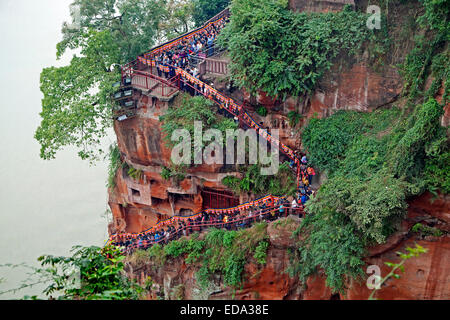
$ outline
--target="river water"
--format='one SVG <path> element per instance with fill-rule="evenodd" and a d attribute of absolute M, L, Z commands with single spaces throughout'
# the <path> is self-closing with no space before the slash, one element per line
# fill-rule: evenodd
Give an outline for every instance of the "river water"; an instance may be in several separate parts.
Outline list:
<path fill-rule="evenodd" d="M 35 130 L 39 126 L 42 94 L 39 88 L 40 73 L 43 67 L 64 65 L 70 61 L 71 55 L 66 56 L 60 61 L 56 61 L 56 45 L 62 38 L 61 30 L 62 22 L 69 20 L 69 5 L 73 0 L 0 0 L 0 92 L 1 96 L 0 109 L 0 201 L 1 205 L 0 224 L 0 264 L 24 262 L 31 265 L 38 266 L 36 258 L 43 254 L 68 255 L 72 245 L 93 245 L 102 246 L 107 236 L 107 218 L 104 214 L 107 207 L 107 191 L 106 187 L 107 163 L 100 163 L 95 166 L 91 166 L 77 157 L 76 151 L 70 148 L 59 153 L 56 160 L 44 161 L 39 158 L 39 146 L 33 137 Z M 27 270 L 22 268 L 0 268 L 0 292 L 19 286 Z M 36 287 L 13 294 L 0 295 L 0 299 L 20 298 L 27 294 L 38 294 L 43 287 Z M 106 144 L 111 142 L 109 138 Z"/>

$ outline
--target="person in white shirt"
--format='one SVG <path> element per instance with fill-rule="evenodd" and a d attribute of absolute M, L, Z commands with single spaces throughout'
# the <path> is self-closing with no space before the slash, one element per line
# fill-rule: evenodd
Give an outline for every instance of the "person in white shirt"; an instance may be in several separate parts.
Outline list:
<path fill-rule="evenodd" d="M 198 53 L 202 50 L 202 46 L 203 47 L 201 42 L 200 41 L 197 43 L 197 47 L 196 48 Z"/>
<path fill-rule="evenodd" d="M 166 244 L 169 242 L 170 238 L 170 233 L 167 229 L 167 231 L 165 231 L 165 236 Z"/>
<path fill-rule="evenodd" d="M 298 209 L 298 204 L 295 198 L 294 198 L 291 204 L 291 214 L 295 214 L 296 212 L 297 207 Z"/>

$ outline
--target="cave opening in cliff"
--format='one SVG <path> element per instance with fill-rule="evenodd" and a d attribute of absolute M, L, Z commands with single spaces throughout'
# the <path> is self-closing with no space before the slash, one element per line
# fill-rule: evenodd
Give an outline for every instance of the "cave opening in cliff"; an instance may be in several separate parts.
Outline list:
<path fill-rule="evenodd" d="M 190 216 L 194 214 L 193 208 L 194 204 L 194 195 L 190 194 L 183 194 L 169 193 L 169 194 L 178 213 L 177 214 L 181 216 Z"/>
<path fill-rule="evenodd" d="M 135 197 L 139 197 L 141 196 L 140 191 L 139 191 L 135 189 L 131 188 L 132 196 Z"/>
<path fill-rule="evenodd" d="M 180 216 L 187 217 L 191 216 L 195 213 L 190 209 L 188 209 L 182 208 L 184 209 L 180 209 L 179 214 Z"/>

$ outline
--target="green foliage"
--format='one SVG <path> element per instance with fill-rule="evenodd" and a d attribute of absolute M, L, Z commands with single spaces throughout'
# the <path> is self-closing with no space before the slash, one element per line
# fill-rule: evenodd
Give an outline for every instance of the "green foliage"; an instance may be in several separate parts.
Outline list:
<path fill-rule="evenodd" d="M 201 256 L 201 254 L 204 249 L 205 245 L 205 241 L 199 241 L 195 235 L 191 239 L 187 240 L 188 239 L 182 239 L 177 241 L 173 241 L 164 247 L 164 253 L 166 256 L 170 256 L 175 258 L 179 257 L 183 255 L 187 255 L 186 260 L 187 263 L 195 263 Z"/>
<path fill-rule="evenodd" d="M 250 257 L 254 257 L 261 264 L 265 263 L 265 257 L 268 245 L 267 238 L 267 224 L 261 223 L 250 228 L 238 231 L 228 231 L 221 229 L 211 229 L 206 235 L 205 240 L 199 240 L 197 235 L 190 239 L 182 239 L 170 242 L 164 249 L 164 256 L 176 258 L 184 256 L 186 263 L 190 264 L 195 263 L 199 263 L 200 267 L 196 274 L 197 283 L 202 288 L 208 288 L 213 274 L 218 272 L 223 275 L 225 285 L 237 288 L 242 284 L 244 267 Z"/>
<path fill-rule="evenodd" d="M 422 174 L 427 171 L 425 165 L 427 163 L 431 174 L 440 174 L 440 170 L 444 171 L 447 165 L 445 153 L 448 149 L 445 136 L 445 129 L 440 126 L 440 118 L 443 113 L 443 109 L 433 98 L 417 107 L 414 113 L 407 117 L 403 116 L 399 109 L 381 110 L 370 113 L 339 111 L 332 116 L 323 120 L 312 119 L 304 130 L 302 138 L 313 165 L 327 172 L 330 178 L 340 175 L 348 177 L 357 177 L 363 181 L 371 180 L 376 176 L 391 177 L 404 180 L 417 186 L 418 189 L 409 184 L 408 188 L 409 194 L 420 192 L 426 185 L 424 181 L 432 181 Z M 441 174 L 438 185 L 445 186 L 445 174 Z"/>
<path fill-rule="evenodd" d="M 434 78 L 433 83 L 427 93 L 427 97 L 433 97 L 441 85 L 445 88 L 443 98 L 443 104 L 447 103 L 450 90 L 449 76 L 450 72 L 450 53 L 448 49 L 448 42 L 450 35 L 450 26 L 449 22 L 450 12 L 450 0 L 421 0 L 425 8 L 425 13 L 418 18 L 419 23 L 426 25 L 436 34 L 434 44 L 436 51 L 444 47 L 444 51 L 438 54 L 434 55 L 431 65 L 431 74 Z"/>
<path fill-rule="evenodd" d="M 162 168 L 161 177 L 166 180 L 168 180 L 172 177 L 172 173 L 171 171 L 168 167 L 164 166 Z"/>
<path fill-rule="evenodd" d="M 172 39 L 177 37 L 185 33 L 187 33 L 192 26 L 193 13 L 194 7 L 192 0 L 166 0 L 164 4 L 162 17 L 161 21 L 159 25 L 160 37 L 161 42 L 168 39 Z"/>
<path fill-rule="evenodd" d="M 166 256 L 164 248 L 161 245 L 157 244 L 152 246 L 147 250 L 150 259 L 152 259 L 158 266 L 162 266 L 165 264 L 166 260 Z"/>
<path fill-rule="evenodd" d="M 114 144 L 110 146 L 108 159 L 109 157 L 108 175 L 107 186 L 110 190 L 116 186 L 115 177 L 117 171 L 123 164 L 121 160 L 120 153 L 120 151 L 117 145 L 118 144 Z"/>
<path fill-rule="evenodd" d="M 129 177 L 133 179 L 138 181 L 142 179 L 143 177 L 143 171 L 139 169 L 137 169 L 128 164 L 129 163 L 124 162 L 122 165 L 122 167 L 126 172 Z"/>
<path fill-rule="evenodd" d="M 258 1 L 248 0 L 234 0 L 231 9 L 232 13 L 231 21 L 224 29 L 219 37 L 219 42 L 223 46 L 228 48 L 232 62 L 230 68 L 234 78 L 238 85 L 254 92 L 260 89 L 272 96 L 288 94 L 297 96 L 313 90 L 324 72 L 330 69 L 333 60 L 340 54 L 347 54 L 351 55 L 358 52 L 361 45 L 374 34 L 365 26 L 368 15 L 353 11 L 350 7 L 346 7 L 342 12 L 334 13 L 294 13 L 288 9 L 287 1 L 265 0 Z"/>
<path fill-rule="evenodd" d="M 135 180 L 141 180 L 143 176 L 143 174 L 142 170 L 138 169 L 136 169 L 133 167 L 129 167 L 127 171 L 127 175 Z"/>
<path fill-rule="evenodd" d="M 72 4 L 80 7 L 80 29 L 70 29 L 67 24 L 63 25 L 62 31 L 64 38 L 57 46 L 57 53 L 59 58 L 68 48 L 75 49 L 80 46 L 80 38 L 88 29 L 103 31 L 105 30 L 112 34 L 113 41 L 120 53 L 120 63 L 132 61 L 140 54 L 148 50 L 154 42 L 157 34 L 159 24 L 165 9 L 165 1 L 157 0 L 74 0 Z M 73 24 L 77 22 L 76 18 L 72 15 Z"/>
<path fill-rule="evenodd" d="M 230 4 L 231 0 L 192 0 L 193 8 L 193 18 L 197 26 L 199 27 L 205 23 L 208 20 L 226 8 Z"/>
<path fill-rule="evenodd" d="M 440 144 L 445 145 L 445 131 L 440 125 L 440 118 L 443 114 L 443 108 L 434 99 L 430 99 L 425 103 L 419 106 L 415 112 L 408 118 L 404 126 L 397 129 L 398 135 L 394 133 L 387 163 L 390 171 L 397 177 L 409 177 L 410 179 L 415 176 L 419 176 L 423 173 L 424 161 L 429 155 L 438 156 L 441 150 Z"/>
<path fill-rule="evenodd" d="M 398 270 L 405 272 L 404 263 L 408 260 L 412 258 L 417 257 L 420 255 L 428 252 L 428 249 L 424 248 L 420 245 L 416 244 L 414 248 L 406 247 L 407 253 L 397 252 L 401 259 L 400 263 L 385 262 L 386 265 L 392 269 L 383 279 L 379 279 L 376 282 L 376 286 L 374 286 L 371 294 L 367 300 L 375 300 L 374 297 L 378 290 L 380 290 L 383 284 L 392 277 L 398 280 L 401 276 L 395 272 Z"/>
<path fill-rule="evenodd" d="M 300 121 L 303 117 L 304 116 L 295 111 L 291 111 L 287 114 L 288 120 L 289 118 L 289 123 L 291 127 L 295 127 Z"/>
<path fill-rule="evenodd" d="M 76 246 L 72 248 L 72 256 L 68 257 L 45 255 L 38 258 L 42 268 L 36 268 L 32 274 L 29 280 L 33 282 L 30 286 L 40 283 L 49 285 L 42 291 L 46 296 L 56 297 L 61 300 L 132 300 L 139 299 L 142 295 L 144 289 L 134 282 L 128 279 L 124 273 L 124 265 L 123 261 L 125 257 L 117 248 L 109 246 L 102 248 L 92 246 L 88 247 Z M 34 282 L 35 277 L 40 281 Z"/>
<path fill-rule="evenodd" d="M 364 264 L 362 260 L 365 253 L 365 243 L 362 236 L 346 216 L 329 209 L 320 211 L 315 214 L 306 215 L 299 228 L 294 234 L 297 235 L 300 233 L 307 235 L 305 241 L 299 244 L 299 250 L 295 253 L 297 254 L 299 263 L 294 265 L 290 269 L 291 273 L 297 273 L 304 284 L 308 277 L 316 273 L 319 267 L 324 270 L 326 277 L 326 284 L 336 292 L 343 292 L 345 288 L 345 281 L 347 276 L 359 279 L 364 274 L 361 268 Z"/>
<path fill-rule="evenodd" d="M 432 84 L 426 94 L 430 98 L 434 97 L 438 90 L 441 86 L 443 81 L 447 84 L 449 71 L 449 64 L 447 59 L 448 55 L 448 52 L 438 55 L 437 51 L 445 42 L 445 36 L 440 34 L 427 37 L 420 35 L 415 38 L 416 44 L 414 48 L 407 56 L 400 70 L 405 81 L 404 92 L 407 93 L 412 102 L 423 94 L 423 88 L 430 67 L 435 78 Z M 448 98 L 448 85 L 445 91 L 445 98 Z"/>
<path fill-rule="evenodd" d="M 429 26 L 431 30 L 436 30 L 440 33 L 448 35 L 450 34 L 450 27 L 448 23 L 448 20 L 450 16 L 450 4 L 449 0 L 419 0 L 423 5 L 425 9 L 425 13 L 417 19 L 423 26 Z"/>
<path fill-rule="evenodd" d="M 107 129 L 111 127 L 112 107 L 111 95 L 113 90 L 112 84 L 120 80 L 120 65 L 135 59 L 137 55 L 147 50 L 154 42 L 163 7 L 163 0 L 75 0 L 72 4 L 80 8 L 80 20 L 72 14 L 72 25 L 79 23 L 79 28 L 71 28 L 65 23 L 62 28 L 63 40 L 57 44 L 57 59 L 61 58 L 68 50 L 79 50 L 79 54 L 74 55 L 69 65 L 61 67 L 52 67 L 44 68 L 41 74 L 40 85 L 44 97 L 42 101 L 41 123 L 34 136 L 41 146 L 40 155 L 44 160 L 53 159 L 58 151 L 67 146 L 74 146 L 79 150 L 78 154 L 82 159 L 97 160 L 104 151 L 100 149 L 101 139 L 107 135 Z"/>
<path fill-rule="evenodd" d="M 364 140 L 362 136 L 363 133 L 372 133 L 371 137 L 387 129 L 401 114 L 400 110 L 395 108 L 390 110 L 378 110 L 371 113 L 365 113 L 353 111 L 338 111 L 330 117 L 321 120 L 316 118 L 311 119 L 304 131 L 302 135 L 302 140 L 309 154 L 310 161 L 313 165 L 327 171 L 331 175 L 337 170 L 341 170 L 342 166 L 340 164 L 341 159 L 351 156 L 360 163 L 369 156 L 373 157 L 376 151 L 381 152 L 382 148 L 377 148 L 374 150 L 374 145 L 378 143 L 376 139 Z M 350 150 L 355 143 L 355 140 L 359 140 L 358 143 L 361 144 L 361 148 Z M 366 152 L 365 157 L 361 157 L 362 154 L 355 155 L 355 152 Z M 355 165 L 352 160 L 349 164 Z M 368 153 L 367 149 L 374 151 Z"/>
<path fill-rule="evenodd" d="M 439 125 L 443 109 L 433 98 L 417 106 L 415 111 L 408 116 L 402 115 L 399 109 L 395 109 L 365 113 L 341 111 L 326 119 L 312 119 L 303 132 L 303 142 L 309 153 L 309 158 L 315 166 L 328 173 L 328 179 L 306 206 L 306 210 L 309 214 L 302 227 L 307 234 L 306 240 L 299 244 L 299 273 L 303 281 L 321 267 L 327 275 L 327 284 L 335 290 L 342 292 L 347 277 L 357 277 L 359 273 L 358 269 L 361 265 L 365 246 L 376 243 L 383 243 L 396 228 L 406 212 L 408 197 L 422 193 L 426 187 L 430 189 L 439 187 L 445 189 L 448 184 L 448 171 L 449 166 L 445 130 Z"/>
<path fill-rule="evenodd" d="M 338 176 L 325 182 L 318 191 L 316 196 L 308 202 L 307 208 L 308 212 L 314 213 L 332 210 L 340 215 L 348 217 L 354 228 L 364 234 L 366 239 L 379 243 L 383 243 L 387 237 L 392 233 L 392 227 L 404 216 L 406 207 L 406 184 L 401 180 L 395 179 L 389 176 L 385 176 L 378 174 L 368 181 L 363 181 L 355 177 L 348 177 Z"/>
<path fill-rule="evenodd" d="M 421 223 L 416 223 L 411 229 L 412 232 L 416 233 L 420 233 L 425 236 L 432 236 L 439 237 L 443 235 L 444 233 L 440 230 L 439 229 L 428 226 Z"/>
<path fill-rule="evenodd" d="M 145 250 L 136 250 L 128 259 L 133 265 L 139 268 L 145 265 L 149 260 L 149 253 Z"/>
<path fill-rule="evenodd" d="M 257 195 L 271 194 L 279 196 L 295 196 L 297 185 L 296 180 L 289 167 L 289 163 L 282 163 L 276 175 L 261 175 L 261 167 L 258 165 L 252 165 L 240 168 L 243 175 L 242 179 L 231 176 L 225 177 L 222 181 L 223 184 L 233 190 L 237 194 L 244 192 L 251 192 Z"/>
<path fill-rule="evenodd" d="M 208 288 L 211 282 L 211 274 L 207 266 L 203 265 L 196 273 L 195 275 L 197 284 L 198 284 L 200 288 L 204 289 Z"/>
<path fill-rule="evenodd" d="M 170 296 L 173 298 L 171 299 L 179 300 L 183 300 L 184 298 L 185 286 L 184 284 L 180 284 L 176 286 L 172 289 Z"/>
<path fill-rule="evenodd" d="M 263 105 L 262 107 L 261 105 L 257 107 L 256 112 L 259 115 L 263 117 L 266 117 L 267 115 L 267 110 Z"/>
<path fill-rule="evenodd" d="M 450 163 L 450 152 L 447 148 L 447 151 L 443 153 L 436 157 L 432 157 L 426 160 L 425 169 L 425 182 L 429 189 L 433 192 L 438 189 L 442 190 L 442 192 L 446 194 L 450 194 L 450 169 L 449 171 Z"/>
<path fill-rule="evenodd" d="M 173 165 L 173 164 L 169 167 L 163 166 L 162 168 L 161 177 L 166 180 L 171 180 L 169 179 L 174 178 L 174 179 L 177 184 L 184 180 L 186 177 L 186 167 L 182 165 Z"/>

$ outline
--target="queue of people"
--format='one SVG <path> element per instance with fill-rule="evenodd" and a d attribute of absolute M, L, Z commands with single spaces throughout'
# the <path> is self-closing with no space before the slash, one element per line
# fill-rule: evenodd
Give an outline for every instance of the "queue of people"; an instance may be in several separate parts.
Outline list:
<path fill-rule="evenodd" d="M 274 205 L 269 207 L 265 204 L 244 209 L 236 209 L 229 213 L 208 213 L 204 212 L 194 217 L 179 221 L 167 227 L 163 227 L 131 237 L 118 235 L 113 243 L 118 246 L 126 249 L 129 253 L 136 249 L 145 249 L 155 244 L 166 244 L 170 241 L 211 227 L 235 230 L 249 227 L 254 223 L 262 221 L 273 221 L 289 214 L 297 214 L 302 217 L 304 206 L 313 193 L 311 186 L 312 178 L 315 174 L 314 169 L 308 165 L 307 157 L 302 156 L 298 169 L 295 160 L 291 161 L 291 168 L 300 173 L 297 197 L 290 201 L 285 197 L 278 200 Z M 229 108 L 237 114 L 238 110 L 234 110 L 232 105 L 227 102 L 220 101 L 220 94 L 210 95 L 206 86 L 200 81 L 196 81 L 199 77 L 199 71 L 196 66 L 199 55 L 210 56 L 214 53 L 214 42 L 218 34 L 229 20 L 225 19 L 216 25 L 211 25 L 189 39 L 184 39 L 174 48 L 158 55 L 154 56 L 156 70 L 159 76 L 170 80 L 176 76 L 176 67 L 184 70 L 195 79 L 186 79 L 184 74 L 181 74 L 180 89 L 194 95 L 202 94 L 215 100 L 221 106 L 220 110 Z M 301 155 L 296 152 L 295 157 L 300 160 Z M 235 121 L 239 120 L 235 117 Z"/>
<path fill-rule="evenodd" d="M 156 62 L 156 69 L 159 77 L 163 76 L 167 79 L 170 79 L 176 76 L 175 68 L 181 68 L 189 72 L 192 76 L 197 78 L 199 76 L 199 72 L 196 66 L 199 60 L 213 55 L 215 50 L 215 41 L 219 33 L 229 21 L 229 18 L 225 18 L 218 23 L 217 25 L 213 24 L 193 36 L 189 39 L 184 39 L 173 49 L 157 55 L 153 57 Z"/>
<path fill-rule="evenodd" d="M 251 227 L 255 223 L 264 221 L 270 222 L 291 214 L 303 216 L 302 206 L 296 205 L 294 208 L 286 197 L 279 199 L 274 206 L 269 207 L 265 204 L 250 207 L 247 209 L 236 209 L 229 213 L 208 213 L 204 212 L 194 218 L 190 218 L 184 221 L 179 221 L 176 225 L 172 225 L 138 235 L 134 238 L 128 238 L 119 235 L 113 244 L 122 248 L 129 253 L 137 249 L 146 249 L 155 244 L 165 245 L 170 241 L 175 240 L 196 232 L 201 232 L 209 228 L 223 228 L 229 230 L 237 230 Z"/>
<path fill-rule="evenodd" d="M 313 177 L 316 175 L 315 171 L 313 167 L 308 165 L 308 160 L 306 156 L 302 156 L 301 158 L 299 171 L 300 173 L 299 177 L 299 181 L 297 193 L 297 203 L 300 205 L 304 205 L 310 198 L 314 192 L 312 189 L 311 185 Z M 297 172 L 297 168 L 294 161 L 291 161 L 290 166 Z"/>

